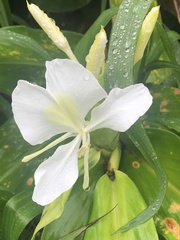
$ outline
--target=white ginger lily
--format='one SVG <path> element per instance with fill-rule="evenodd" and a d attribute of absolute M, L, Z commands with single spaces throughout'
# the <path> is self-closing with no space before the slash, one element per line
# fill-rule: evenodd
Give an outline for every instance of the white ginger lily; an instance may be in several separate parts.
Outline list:
<path fill-rule="evenodd" d="M 59 146 L 51 157 L 41 163 L 35 172 L 35 188 L 33 194 L 33 200 L 41 205 L 47 205 L 53 201 L 64 192 L 71 188 L 78 178 L 78 155 L 84 156 L 84 178 L 83 189 L 88 188 L 89 184 L 88 157 L 90 141 L 90 137 L 89 133 L 97 129 L 104 128 L 109 128 L 121 132 L 126 131 L 141 116 L 147 111 L 152 103 L 152 97 L 146 87 L 142 84 L 137 84 L 123 89 L 117 88 L 112 89 L 109 94 L 105 92 L 91 72 L 78 63 L 65 59 L 56 59 L 46 63 L 46 89 L 23 80 L 19 80 L 17 86 L 13 92 L 12 97 L 12 106 L 15 120 L 19 128 L 24 139 L 32 145 L 40 144 L 45 141 L 58 134 L 65 133 L 63 135 L 38 152 L 27 156 L 23 160 L 24 162 L 28 161 L 61 142 L 67 138 L 74 137 L 69 143 Z M 85 120 L 86 115 L 92 108 L 90 121 Z M 97 102 L 106 99 L 99 105 L 94 107 Z"/>

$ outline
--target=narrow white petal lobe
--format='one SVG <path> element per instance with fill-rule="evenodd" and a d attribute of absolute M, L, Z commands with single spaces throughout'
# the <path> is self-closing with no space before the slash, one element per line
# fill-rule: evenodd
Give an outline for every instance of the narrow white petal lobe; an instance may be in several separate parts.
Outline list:
<path fill-rule="evenodd" d="M 152 103 L 152 97 L 147 88 L 142 84 L 136 84 L 123 89 L 117 88 L 112 89 L 105 101 L 97 107 L 93 109 L 91 115 L 91 119 L 85 131 L 91 131 L 102 128 L 108 128 L 112 129 L 116 131 L 123 132 L 129 129 L 137 120 L 141 116 L 148 110 Z"/>
<path fill-rule="evenodd" d="M 77 179 L 78 177 L 78 156 L 77 154 L 81 140 L 79 134 L 74 140 L 67 144 L 60 146 L 51 157 L 40 164 L 35 173 L 35 188 L 33 194 L 33 200 L 39 204 L 45 206 L 53 201 L 64 192 L 71 188 Z"/>

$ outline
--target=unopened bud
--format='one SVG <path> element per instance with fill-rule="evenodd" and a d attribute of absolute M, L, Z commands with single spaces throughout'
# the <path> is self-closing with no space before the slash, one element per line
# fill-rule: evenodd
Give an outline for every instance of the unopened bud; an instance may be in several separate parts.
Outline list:
<path fill-rule="evenodd" d="M 46 33 L 51 40 L 53 41 L 56 46 L 64 52 L 65 52 L 68 57 L 72 60 L 77 61 L 77 60 L 71 49 L 71 48 L 66 38 L 60 30 L 58 26 L 56 26 L 55 21 L 47 16 L 39 7 L 34 4 L 29 4 L 27 0 L 27 4 L 28 10 L 29 10 L 33 17 L 40 26 Z"/>
<path fill-rule="evenodd" d="M 135 64 L 142 58 L 144 51 L 152 33 L 156 23 L 158 17 L 159 11 L 159 6 L 155 7 L 153 7 L 144 20 L 142 24 L 141 30 L 140 30 L 137 42 L 135 54 L 134 60 L 134 64 Z"/>
<path fill-rule="evenodd" d="M 91 47 L 89 53 L 86 57 L 86 63 L 87 61 L 86 68 L 90 71 L 91 71 L 93 75 L 97 78 L 99 75 L 102 67 L 105 60 L 105 51 L 107 40 L 106 32 L 105 31 L 103 27 L 102 26 L 100 31 L 96 36 L 94 42 Z"/>

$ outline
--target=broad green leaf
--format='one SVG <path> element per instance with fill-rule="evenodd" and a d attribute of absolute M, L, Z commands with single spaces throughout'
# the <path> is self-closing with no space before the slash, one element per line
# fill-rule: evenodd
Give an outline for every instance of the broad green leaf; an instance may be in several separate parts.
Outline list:
<path fill-rule="evenodd" d="M 0 187 L 0 239 L 3 239 L 2 223 L 2 219 L 4 207 L 7 202 L 14 194 L 14 193 L 10 191 L 5 188 Z"/>
<path fill-rule="evenodd" d="M 159 123 L 169 128 L 178 131 L 176 132 L 180 132 L 180 118 L 179 120 L 180 112 L 180 91 L 178 88 L 174 88 L 156 85 L 155 85 L 151 87 L 151 91 L 154 98 L 154 100 L 153 104 L 148 112 L 148 121 L 151 121 Z"/>
<path fill-rule="evenodd" d="M 145 55 L 143 59 L 143 61 L 141 61 L 141 65 L 137 79 L 137 81 L 141 80 L 143 82 L 149 82 L 157 84 L 159 84 L 163 82 L 165 85 L 171 84 L 172 86 L 176 86 L 176 79 L 178 78 L 177 75 L 179 71 L 180 67 L 178 64 L 180 61 L 179 55 L 180 51 L 180 45 L 178 41 L 177 41 L 179 38 L 179 34 L 176 33 L 172 31 L 162 30 L 165 31 L 160 38 L 158 28 L 159 30 L 159 24 L 157 24 L 155 28 L 151 38 Z M 165 48 L 164 45 L 166 41 L 167 38 L 169 42 L 165 45 L 171 44 L 170 48 L 172 48 L 171 58 L 169 58 L 169 51 L 168 47 Z M 168 49 L 167 53 L 166 48 Z M 164 37 L 165 39 L 164 41 L 163 39 Z"/>
<path fill-rule="evenodd" d="M 68 200 L 65 206 L 64 211 L 61 217 L 50 224 L 46 227 L 45 228 L 42 235 L 42 240 L 46 240 L 48 239 L 55 240 L 60 239 L 70 233 L 77 229 L 78 229 L 88 224 L 88 219 L 89 219 L 92 207 L 93 195 L 94 188 L 96 183 L 98 180 L 103 174 L 104 173 L 103 166 L 102 162 L 99 162 L 90 172 L 90 190 L 88 191 L 84 191 L 82 187 L 83 181 L 83 176 L 80 176 L 75 185 L 74 185 Z M 83 238 L 82 234 L 76 239 L 78 240 L 83 239 Z M 71 239 L 70 237 L 69 240 Z"/>
<path fill-rule="evenodd" d="M 65 192 L 54 201 L 52 203 L 45 207 L 44 212 L 43 210 L 42 216 L 39 223 L 38 224 L 33 235 L 33 237 L 35 236 L 38 231 L 49 224 L 53 221 L 59 218 L 62 214 L 67 200 L 71 191 L 71 188 L 69 191 Z M 91 148 L 89 154 L 89 169 L 92 169 L 98 162 L 100 158 L 100 151 L 97 150 L 93 148 Z M 78 159 L 79 171 L 79 175 L 82 175 L 84 171 L 83 166 L 84 168 L 84 161 L 83 157 Z"/>
<path fill-rule="evenodd" d="M 11 30 L 4 28 L 6 29 L 0 29 L 0 33 L 1 51 L 1 56 L 5 57 L 3 62 L 7 62 L 7 59 L 14 57 L 16 61 L 19 60 L 19 64 L 22 64 L 24 60 L 37 63 L 39 66 L 38 61 L 48 60 L 52 59 L 51 55 L 34 40 L 30 37 L 23 34 L 20 34 Z M 37 55 L 36 59 L 33 59 L 31 55 L 33 53 Z M 24 59 L 19 59 L 18 57 L 20 54 L 20 52 L 23 57 L 24 55 Z M 15 47 L 15 46 L 20 47 L 21 51 L 18 51 Z M 6 49 L 7 43 L 9 47 L 9 49 Z"/>
<path fill-rule="evenodd" d="M 57 219 L 62 215 L 64 208 L 65 205 L 69 195 L 71 191 L 72 190 L 68 190 L 61 195 L 50 204 L 45 207 L 43 211 L 42 216 L 39 222 L 34 231 L 32 239 L 34 239 L 35 236 L 38 231 L 49 224 L 50 223 L 56 219 Z"/>
<path fill-rule="evenodd" d="M 92 44 L 93 44 L 96 34 L 100 31 L 101 27 L 101 26 L 105 27 L 116 13 L 117 13 L 118 8 L 111 8 L 113 9 L 109 9 L 102 12 L 101 14 L 94 23 L 88 30 L 84 35 L 77 45 L 76 49 L 75 47 L 75 52 L 76 56 L 81 64 L 85 65 L 85 59 L 88 54 L 89 51 Z"/>
<path fill-rule="evenodd" d="M 132 229 L 124 233 L 118 233 L 117 230 L 128 221 L 133 218 L 146 208 L 146 205 L 140 193 L 135 185 L 132 181 L 127 175 L 120 171 L 116 170 L 114 173 L 115 175 L 113 180 L 110 179 L 107 174 L 103 175 L 98 182 L 95 188 L 94 195 L 93 209 L 92 210 L 90 221 L 92 221 L 98 218 L 111 210 L 112 211 L 95 224 L 89 227 L 86 231 L 85 235 L 84 240 L 94 239 L 119 240 L 117 239 L 125 240 L 134 239 L 132 240 L 147 239 L 154 239 L 152 240 L 158 239 L 157 233 L 152 219 L 140 226 L 135 229 Z"/>
<path fill-rule="evenodd" d="M 33 178 L 32 178 L 35 167 L 37 167 L 37 163 L 33 162 L 30 164 L 25 164 L 21 162 L 22 158 L 26 155 L 26 150 L 28 153 L 30 146 L 30 145 L 25 142 L 22 138 L 18 129 L 13 120 L 9 120 L 8 122 L 3 125 L 0 129 L 0 150 L 1 148 L 0 155 L 0 186 L 1 186 L 11 191 L 16 193 L 21 191 L 23 189 L 28 188 L 32 185 L 33 181 Z"/>
<path fill-rule="evenodd" d="M 95 224 L 99 221 L 104 217 L 109 214 L 112 210 L 115 210 L 113 209 L 111 210 L 102 216 L 93 221 L 82 227 L 78 229 L 77 229 L 74 231 L 58 239 L 59 240 L 64 240 L 75 239 L 83 232 L 88 228 Z"/>
<path fill-rule="evenodd" d="M 35 217 L 40 214 L 42 210 L 42 206 L 40 206 L 35 203 L 31 200 L 32 196 L 32 191 L 29 191 L 29 189 L 26 189 L 26 190 L 18 194 L 17 194 L 9 200 L 5 207 L 3 214 L 2 225 L 4 232 L 3 239 L 10 240 L 18 240 L 19 237 L 23 230 L 30 221 Z"/>
<path fill-rule="evenodd" d="M 135 1 L 124 0 L 120 6 L 112 31 L 110 44 L 109 47 L 107 63 L 105 69 L 105 87 L 108 92 L 114 87 L 125 87 L 134 83 L 133 75 L 134 55 L 138 33 L 143 20 L 149 8 L 152 1 L 150 0 L 145 1 L 143 0 L 133 0 Z"/>
<path fill-rule="evenodd" d="M 171 62 L 159 60 L 160 61 L 156 60 L 158 61 L 154 61 L 147 65 L 145 69 L 144 70 L 146 75 L 149 75 L 152 70 L 163 68 L 169 68 L 174 69 L 180 71 L 180 66 L 176 64 L 171 63 Z M 147 78 L 146 76 L 145 79 Z"/>
<path fill-rule="evenodd" d="M 11 115 L 12 117 L 12 112 L 10 103 L 9 103 L 8 99 L 4 98 L 6 97 L 2 95 L 0 95 L 0 117 L 1 115 L 0 121 L 0 125 L 2 125 Z"/>
<path fill-rule="evenodd" d="M 148 1 L 140 0 L 132 1 L 124 0 L 120 6 L 112 32 L 111 40 L 109 48 L 108 59 L 105 70 L 105 82 L 106 90 L 109 91 L 114 87 L 119 87 L 123 88 L 134 83 L 133 72 L 134 59 L 134 55 L 137 38 L 138 33 L 142 22 L 147 12 L 152 1 Z M 138 120 L 127 132 L 132 141 L 137 147 L 141 152 L 148 162 L 153 166 L 158 178 L 159 186 L 159 191 L 156 197 L 148 207 L 148 208 L 136 217 L 119 229 L 119 231 L 126 231 L 134 227 L 136 227 L 141 223 L 143 223 L 153 216 L 157 212 L 160 207 L 165 195 L 166 191 L 167 183 L 167 179 L 165 174 L 159 163 L 155 152 L 143 127 Z"/>
<path fill-rule="evenodd" d="M 168 240 L 176 240 L 180 237 L 179 233 L 180 213 L 180 191 L 179 193 L 180 179 L 179 177 L 180 173 L 180 163 L 179 159 L 180 153 L 180 138 L 175 134 L 165 130 L 159 129 L 147 129 L 147 132 L 153 145 L 161 164 L 163 167 L 168 177 L 168 187 L 167 192 L 161 207 L 155 216 L 155 221 L 157 226 L 158 232 L 164 236 Z M 127 173 L 134 182 L 140 191 L 148 205 L 150 202 L 150 200 L 154 198 L 158 191 L 158 185 L 155 174 L 152 168 L 130 142 L 127 138 L 123 138 L 123 141 L 126 146 L 121 162 L 121 169 Z"/>
<path fill-rule="evenodd" d="M 157 29 L 161 40 L 164 46 L 164 48 L 171 63 L 176 65 L 177 63 L 175 51 L 175 49 L 166 32 L 160 24 L 157 24 Z M 176 79 L 178 87 L 180 87 L 180 72 L 178 71 L 174 71 L 174 75 Z"/>
<path fill-rule="evenodd" d="M 3 27 L 7 26 L 12 25 L 12 21 L 11 16 L 10 8 L 8 0 L 0 0 L 0 26 Z"/>
<path fill-rule="evenodd" d="M 144 129 L 139 120 L 127 131 L 127 133 L 129 137 L 145 158 L 148 162 L 153 168 L 156 174 L 158 181 L 158 192 L 156 197 L 155 198 L 147 208 L 147 209 L 140 213 L 137 217 L 133 219 L 128 223 L 123 226 L 120 230 L 121 231 L 125 231 L 137 226 L 145 222 L 150 218 L 155 215 L 155 214 L 159 209 L 164 199 L 166 192 L 168 182 L 167 177 L 161 165 L 154 149 Z"/>
<path fill-rule="evenodd" d="M 0 66 L 1 64 L 0 73 L 0 92 L 7 94 L 11 94 L 12 90 L 15 88 L 16 84 L 19 79 L 23 79 L 27 80 L 31 82 L 35 82 L 43 87 L 45 84 L 45 80 L 44 76 L 45 72 L 45 60 L 51 60 L 54 58 L 68 58 L 65 54 L 56 47 L 42 30 L 37 30 L 22 26 L 17 27 L 11 27 L 0 29 Z M 73 50 L 82 35 L 70 32 L 65 32 L 65 34 L 70 43 Z"/>
<path fill-rule="evenodd" d="M 83 7 L 88 4 L 91 0 L 68 0 L 64 1 L 64 0 L 55 1 L 43 0 L 31 0 L 30 2 L 35 4 L 39 6 L 39 7 L 45 11 L 54 12 L 66 12 L 76 10 Z"/>
<path fill-rule="evenodd" d="M 12 192 L 16 194 L 13 199 L 6 207 L 3 214 L 3 226 L 7 238 L 2 238 L 8 240 L 17 239 L 23 229 L 31 219 L 36 215 L 36 205 L 38 209 L 38 205 L 34 203 L 34 214 L 32 208 L 32 218 L 29 216 L 31 210 L 32 186 L 34 181 L 33 178 L 34 172 L 38 165 L 46 158 L 52 154 L 54 149 L 43 154 L 29 163 L 22 163 L 21 161 L 24 156 L 29 154 L 31 151 L 35 152 L 45 145 L 42 145 L 33 147 L 24 141 L 18 129 L 13 120 L 10 120 L 0 128 L 0 177 L 0 186 L 5 190 Z M 26 208 L 22 206 L 21 210 L 21 200 L 27 203 Z M 14 212 L 13 216 L 13 211 L 16 212 L 17 210 L 17 217 Z M 16 218 L 22 218 L 22 221 L 20 221 Z M 12 221 L 7 220 L 11 217 Z M 21 192 L 25 189 L 25 193 Z M 23 197 L 27 195 L 27 199 Z M 34 230 L 32 229 L 32 235 Z"/>

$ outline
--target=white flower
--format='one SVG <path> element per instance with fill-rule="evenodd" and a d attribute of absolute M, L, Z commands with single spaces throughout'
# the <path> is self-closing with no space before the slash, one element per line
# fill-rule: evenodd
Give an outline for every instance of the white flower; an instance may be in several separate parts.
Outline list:
<path fill-rule="evenodd" d="M 39 144 L 47 140 L 56 135 L 63 133 L 63 135 L 41 150 L 24 158 L 23 161 L 27 161 L 65 140 L 70 137 L 74 137 L 74 139 L 68 143 L 58 147 L 52 156 L 39 165 L 35 173 L 35 187 L 33 195 L 33 200 L 41 205 L 46 205 L 50 203 L 64 192 L 72 187 L 78 177 L 78 155 L 84 155 L 84 180 L 83 187 L 88 189 L 89 183 L 88 158 L 90 139 L 89 132 L 102 128 L 109 128 L 117 131 L 124 132 L 141 116 L 146 112 L 152 103 L 152 97 L 146 87 L 142 84 L 130 86 L 124 89 L 116 88 L 112 89 L 108 95 L 91 73 L 80 64 L 66 59 L 56 59 L 46 63 L 46 89 L 23 80 L 19 80 L 17 86 L 13 92 L 12 97 L 12 106 L 15 120 L 19 128 L 24 139 L 29 143 L 33 145 Z M 92 108 L 90 121 L 85 120 L 86 115 Z M 97 102 L 106 99 L 99 105 L 94 107 Z"/>

